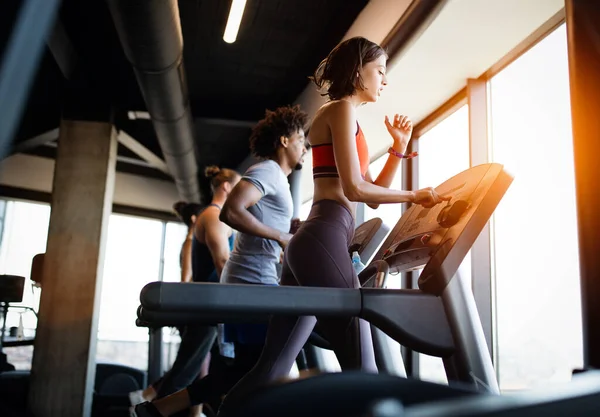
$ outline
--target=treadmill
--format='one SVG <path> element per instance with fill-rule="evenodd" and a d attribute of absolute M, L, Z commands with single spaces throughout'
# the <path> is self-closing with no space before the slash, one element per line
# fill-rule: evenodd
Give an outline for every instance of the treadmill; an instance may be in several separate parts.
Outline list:
<path fill-rule="evenodd" d="M 391 229 L 379 218 L 372 218 L 357 227 L 348 249 L 349 255 L 355 251 L 360 255 L 362 263 L 367 264 L 374 256 Z M 159 328 L 190 324 L 202 319 L 196 314 L 185 315 L 166 311 L 151 311 L 139 305 L 136 325 L 140 327 Z M 373 326 L 373 333 L 378 332 L 373 338 L 376 351 L 377 363 L 381 368 L 402 376 L 406 376 L 404 365 L 401 358 L 394 354 L 389 344 L 384 341 L 388 337 Z M 312 345 L 324 349 L 331 350 L 329 343 L 315 331 L 307 341 Z"/>
<path fill-rule="evenodd" d="M 456 274 L 459 266 L 501 200 L 513 179 L 500 164 L 491 163 L 473 167 L 454 176 L 437 187 L 435 191 L 444 196 L 450 196 L 451 200 L 429 209 L 414 204 L 405 212 L 360 277 L 365 286 L 359 289 L 293 287 L 266 287 L 242 285 L 151 283 L 142 289 L 140 316 L 150 318 L 154 315 L 168 315 L 186 317 L 194 321 L 211 322 L 266 320 L 272 314 L 331 316 L 356 316 L 365 319 L 401 344 L 415 351 L 443 358 L 450 386 L 467 387 L 473 392 L 499 394 L 498 385 L 471 290 Z M 388 274 L 422 268 L 418 290 L 391 290 L 380 287 Z M 380 375 L 380 378 L 389 377 L 405 387 L 396 391 L 401 398 L 407 383 L 406 379 Z M 360 373 L 373 387 L 377 384 L 370 376 Z M 425 387 L 438 385 L 417 381 Z M 359 406 L 354 403 L 354 411 L 358 412 Z M 346 377 L 339 375 L 332 379 Z"/>

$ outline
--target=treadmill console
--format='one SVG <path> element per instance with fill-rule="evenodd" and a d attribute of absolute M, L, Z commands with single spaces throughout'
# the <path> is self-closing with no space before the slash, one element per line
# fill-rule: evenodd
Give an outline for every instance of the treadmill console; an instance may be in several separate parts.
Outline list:
<path fill-rule="evenodd" d="M 435 188 L 439 195 L 452 197 L 450 201 L 445 201 L 429 209 L 413 204 L 402 216 L 376 255 L 374 259 L 387 261 L 391 273 L 402 272 L 424 267 L 419 279 L 419 289 L 439 296 L 452 278 L 466 255 L 485 226 L 513 179 L 500 164 L 491 163 L 476 166 L 460 173 Z"/>

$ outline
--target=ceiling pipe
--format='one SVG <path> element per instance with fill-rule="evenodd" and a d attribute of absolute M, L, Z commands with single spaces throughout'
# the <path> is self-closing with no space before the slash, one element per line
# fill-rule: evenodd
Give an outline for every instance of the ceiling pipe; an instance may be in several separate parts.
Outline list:
<path fill-rule="evenodd" d="M 198 183 L 198 166 L 196 158 L 194 129 L 187 90 L 187 86 L 183 63 L 183 41 L 177 0 L 143 0 L 137 1 L 107 0 L 125 55 L 132 65 L 142 93 L 169 171 L 174 178 L 179 195 L 184 200 L 190 202 L 200 202 L 200 189 Z"/>

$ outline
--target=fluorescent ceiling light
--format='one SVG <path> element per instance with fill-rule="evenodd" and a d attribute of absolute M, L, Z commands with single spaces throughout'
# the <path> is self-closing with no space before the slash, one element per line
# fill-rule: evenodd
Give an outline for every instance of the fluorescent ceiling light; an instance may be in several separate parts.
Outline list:
<path fill-rule="evenodd" d="M 228 43 L 232 43 L 236 40 L 239 28 L 244 10 L 246 4 L 246 0 L 232 0 L 232 3 L 228 19 L 223 37 L 223 40 Z"/>

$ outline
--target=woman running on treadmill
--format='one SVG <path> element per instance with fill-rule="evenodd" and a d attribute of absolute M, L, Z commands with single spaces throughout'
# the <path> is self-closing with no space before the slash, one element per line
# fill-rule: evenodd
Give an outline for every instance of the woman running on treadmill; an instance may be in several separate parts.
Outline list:
<path fill-rule="evenodd" d="M 281 285 L 346 288 L 359 288 L 359 283 L 348 253 L 348 247 L 353 236 L 356 206 L 359 201 L 375 208 L 384 203 L 414 203 L 430 208 L 444 200 L 431 187 L 415 191 L 393 190 L 389 188 L 402 159 L 412 155 L 405 155 L 412 132 L 412 124 L 407 116 L 395 115 L 392 120 L 385 116 L 385 125 L 392 139 L 388 160 L 377 178 L 373 179 L 368 169 L 369 157 L 366 141 L 357 120 L 356 109 L 365 103 L 376 102 L 387 83 L 386 72 L 387 55 L 380 46 L 361 37 L 355 37 L 340 43 L 317 68 L 312 79 L 319 89 L 324 88 L 329 99 L 315 114 L 308 137 L 313 150 L 314 201 L 308 217 L 285 249 Z M 239 405 L 252 389 L 287 376 L 298 354 L 310 335 L 317 321 L 315 317 L 295 317 L 275 316 L 270 323 L 264 348 L 256 365 L 225 397 L 220 412 L 224 414 L 230 409 Z M 370 372 L 377 372 L 369 324 L 356 318 L 318 318 L 320 329 L 330 342 L 343 370 L 361 369 Z"/>

